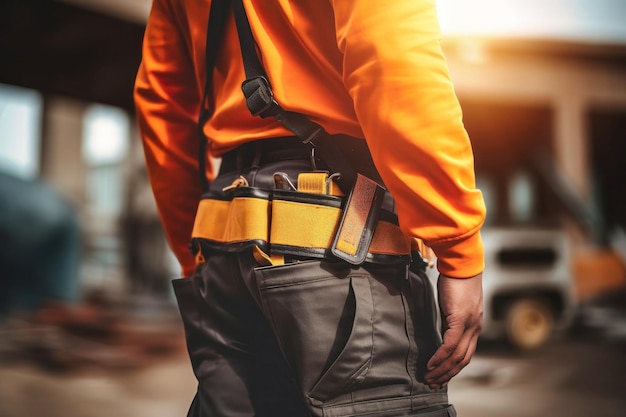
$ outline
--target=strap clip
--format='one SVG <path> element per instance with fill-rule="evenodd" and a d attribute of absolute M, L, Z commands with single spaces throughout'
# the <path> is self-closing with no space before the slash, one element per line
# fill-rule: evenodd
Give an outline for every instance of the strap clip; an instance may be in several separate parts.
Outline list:
<path fill-rule="evenodd" d="M 246 187 L 250 186 L 247 180 L 244 176 L 241 175 L 235 179 L 230 185 L 223 188 L 222 189 L 223 192 L 228 192 L 240 187 Z"/>
<path fill-rule="evenodd" d="M 258 116 L 265 117 L 272 116 L 279 110 L 278 103 L 274 100 L 274 96 L 269 81 L 263 76 L 255 76 L 257 77 L 247 79 L 243 82 L 241 87 L 246 100 L 246 105 L 253 116 Z M 274 108 L 272 112 L 268 112 L 273 106 Z"/>

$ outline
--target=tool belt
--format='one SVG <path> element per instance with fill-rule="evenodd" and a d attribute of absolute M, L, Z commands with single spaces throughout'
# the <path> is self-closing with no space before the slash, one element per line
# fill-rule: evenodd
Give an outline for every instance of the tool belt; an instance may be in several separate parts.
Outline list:
<path fill-rule="evenodd" d="M 311 150 L 305 153 L 300 143 L 292 138 L 276 138 L 247 143 L 224 156 L 219 176 L 211 183 L 211 188 L 200 201 L 192 233 L 192 244 L 198 265 L 204 262 L 200 246 L 216 250 L 231 252 L 253 247 L 258 260 L 265 265 L 281 264 L 288 258 L 342 259 L 356 265 L 364 263 L 410 263 L 416 252 L 424 253 L 421 242 L 405 236 L 399 228 L 397 218 L 393 211 L 393 200 L 388 193 L 360 175 L 350 195 L 345 196 L 335 183 L 333 175 L 325 171 L 312 170 Z M 372 213 L 371 208 L 377 198 L 380 210 Z"/>
<path fill-rule="evenodd" d="M 313 258 L 333 258 L 330 253 L 343 212 L 341 207 L 344 198 L 285 191 L 270 192 L 248 187 L 241 187 L 234 191 L 232 200 L 204 199 L 200 202 L 192 234 L 193 239 L 201 239 L 216 250 L 236 251 L 251 246 L 255 246 L 269 256 L 267 262 L 274 264 L 281 264 L 280 256 L 289 255 L 294 257 Z M 402 234 L 390 215 L 388 220 L 381 219 L 376 222 L 371 242 L 367 250 L 366 261 L 377 263 L 400 262 L 410 263 L 411 240 Z"/>

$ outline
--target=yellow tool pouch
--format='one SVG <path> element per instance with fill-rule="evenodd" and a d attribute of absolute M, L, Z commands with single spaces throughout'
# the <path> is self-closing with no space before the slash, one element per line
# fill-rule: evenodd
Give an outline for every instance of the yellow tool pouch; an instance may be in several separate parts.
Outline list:
<path fill-rule="evenodd" d="M 256 243 L 263 246 L 269 241 L 270 201 L 270 194 L 246 187 L 242 187 L 233 192 L 234 198 L 229 200 L 204 199 L 200 201 L 192 233 L 192 238 L 198 238 L 221 244 L 235 247 Z"/>
<path fill-rule="evenodd" d="M 239 187 L 229 194 L 233 197 L 228 200 L 204 199 L 200 202 L 192 234 L 193 239 L 200 239 L 212 248 L 220 250 L 233 251 L 256 246 L 269 255 L 287 255 L 306 258 L 335 258 L 331 251 L 343 214 L 343 197 L 291 191 L 279 191 L 267 192 L 251 187 Z M 392 219 L 385 219 L 383 215 L 373 227 L 373 234 L 362 261 L 378 263 L 399 262 L 410 263 L 411 240 L 402 234 L 398 226 L 393 223 Z"/>

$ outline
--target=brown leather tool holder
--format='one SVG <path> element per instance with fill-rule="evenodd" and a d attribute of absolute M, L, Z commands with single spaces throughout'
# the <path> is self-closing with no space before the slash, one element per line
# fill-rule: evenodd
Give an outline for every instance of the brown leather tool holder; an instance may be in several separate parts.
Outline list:
<path fill-rule="evenodd" d="M 358 173 L 357 179 L 346 201 L 346 205 L 343 212 L 331 250 L 333 255 L 353 265 L 360 265 L 365 261 L 374 233 L 381 209 L 385 191 L 378 183 Z"/>

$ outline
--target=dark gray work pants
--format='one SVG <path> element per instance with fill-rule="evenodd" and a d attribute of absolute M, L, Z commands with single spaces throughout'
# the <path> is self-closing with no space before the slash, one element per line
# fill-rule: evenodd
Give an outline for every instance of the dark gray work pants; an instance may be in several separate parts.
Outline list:
<path fill-rule="evenodd" d="M 250 248 L 234 252 L 217 251 L 201 244 L 206 261 L 193 277 L 177 280 L 173 283 L 185 329 L 189 353 L 198 384 L 198 391 L 189 411 L 188 417 L 229 417 L 372 416 L 391 417 L 410 416 L 455 417 L 454 407 L 448 406 L 446 389 L 432 390 L 423 382 L 426 363 L 440 343 L 440 336 L 435 327 L 435 309 L 432 289 L 421 265 L 413 265 L 408 274 L 405 265 L 367 265 L 355 268 L 341 261 L 321 260 L 302 260 L 281 266 L 258 267 Z M 254 145 L 245 153 L 245 147 L 224 157 L 220 174 L 212 183 L 210 194 L 219 198 L 222 188 L 243 174 L 251 186 L 269 190 L 273 185 L 273 172 L 281 171 L 296 179 L 298 172 L 310 170 L 309 147 L 288 149 L 290 159 L 284 159 L 284 142 L 274 147 Z M 299 143 L 291 137 L 287 143 Z"/>
<path fill-rule="evenodd" d="M 173 281 L 184 325 L 191 362 L 199 384 L 197 394 L 189 412 L 189 417 L 248 416 L 393 416 L 454 416 L 453 408 L 447 408 L 446 390 L 432 390 L 422 382 L 426 363 L 438 344 L 438 336 L 434 326 L 434 308 L 431 288 L 424 274 L 413 272 L 405 280 L 406 270 L 397 266 L 368 266 L 354 269 L 344 263 L 313 260 L 281 266 L 257 267 L 250 251 L 238 253 L 212 253 L 195 277 Z"/>

